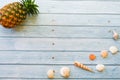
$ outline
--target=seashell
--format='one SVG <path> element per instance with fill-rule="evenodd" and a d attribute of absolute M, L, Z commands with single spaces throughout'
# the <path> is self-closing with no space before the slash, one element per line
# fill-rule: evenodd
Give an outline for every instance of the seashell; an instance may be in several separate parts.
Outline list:
<path fill-rule="evenodd" d="M 87 71 L 94 72 L 91 68 L 89 68 L 83 64 L 77 61 L 75 61 L 74 64 L 75 66 Z"/>
<path fill-rule="evenodd" d="M 108 57 L 108 51 L 106 50 L 102 50 L 101 53 L 101 57 L 105 58 Z"/>
<path fill-rule="evenodd" d="M 97 64 L 96 67 L 97 71 L 101 72 L 105 70 L 105 66 L 102 64 Z"/>
<path fill-rule="evenodd" d="M 117 32 L 113 31 L 113 39 L 116 40 L 119 38 L 119 34 Z"/>
<path fill-rule="evenodd" d="M 55 71 L 51 69 L 49 70 L 48 70 L 47 74 L 48 78 L 53 79 L 55 75 Z"/>
<path fill-rule="evenodd" d="M 94 54 L 90 54 L 89 57 L 89 59 L 93 61 L 94 60 L 96 59 L 96 55 Z"/>
<path fill-rule="evenodd" d="M 62 67 L 60 70 L 61 77 L 62 75 L 64 78 L 68 78 L 70 75 L 70 71 L 69 67 Z"/>
<path fill-rule="evenodd" d="M 111 46 L 109 49 L 112 54 L 116 54 L 118 52 L 118 48 L 115 46 Z"/>

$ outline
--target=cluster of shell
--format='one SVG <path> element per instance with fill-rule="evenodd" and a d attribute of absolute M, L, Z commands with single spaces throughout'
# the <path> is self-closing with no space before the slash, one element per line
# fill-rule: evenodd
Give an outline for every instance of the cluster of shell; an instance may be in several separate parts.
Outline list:
<path fill-rule="evenodd" d="M 65 78 L 69 78 L 70 74 L 70 68 L 68 67 L 62 67 L 60 70 L 60 72 L 61 76 Z M 82 69 L 90 72 L 94 72 L 92 69 L 81 63 L 77 61 L 75 61 L 74 64 L 75 66 Z M 53 79 L 55 76 L 55 70 L 50 69 L 50 71 L 49 69 L 47 73 L 48 77 L 48 78 Z M 105 70 L 105 66 L 102 64 L 97 64 L 96 66 L 96 70 L 100 72 L 104 71 Z M 118 48 L 115 46 L 111 46 L 109 49 L 109 50 L 112 54 L 116 54 L 118 52 Z M 102 50 L 101 53 L 101 57 L 106 58 L 108 57 L 108 51 L 106 50 Z"/>
<path fill-rule="evenodd" d="M 118 47 L 115 46 L 111 46 L 109 49 L 109 51 L 113 54 L 114 54 L 118 53 L 119 49 L 118 51 Z M 108 57 L 108 51 L 106 50 L 102 50 L 101 53 L 101 57 L 106 58 Z"/>
<path fill-rule="evenodd" d="M 109 51 L 113 54 L 119 53 L 118 52 L 118 48 L 115 46 L 111 46 L 109 49 Z M 96 70 L 100 71 L 101 72 L 105 70 L 105 66 L 102 64 L 97 64 L 96 66 Z M 106 58 L 108 57 L 108 51 L 106 50 L 102 50 L 101 53 L 101 57 Z M 119 34 L 115 31 L 113 31 L 113 38 L 114 40 L 118 40 L 119 38 Z"/>
<path fill-rule="evenodd" d="M 109 50 L 112 54 L 116 54 L 118 52 L 118 48 L 115 46 L 111 46 L 109 49 Z M 114 30 L 112 30 L 113 35 L 113 39 L 116 40 L 120 39 L 119 38 L 119 34 Z"/>
<path fill-rule="evenodd" d="M 62 67 L 60 70 L 60 72 L 61 76 L 65 78 L 69 78 L 70 74 L 70 68 L 68 67 Z M 48 70 L 47 74 L 48 78 L 53 79 L 55 76 L 55 70 L 51 69 L 49 70 Z"/>
<path fill-rule="evenodd" d="M 60 70 L 60 72 L 61 76 L 65 78 L 69 78 L 70 74 L 70 68 L 68 67 L 62 67 Z M 92 69 L 81 63 L 77 61 L 75 61 L 74 64 L 75 66 L 82 69 L 90 72 L 94 72 Z M 50 71 L 49 69 L 47 73 L 48 77 L 48 78 L 53 79 L 55 76 L 55 70 L 50 69 Z M 104 71 L 105 70 L 105 66 L 102 64 L 97 64 L 96 66 L 96 70 L 100 72 Z M 115 46 L 111 46 L 109 49 L 109 50 L 112 54 L 116 54 L 118 52 L 118 48 Z M 106 58 L 108 57 L 108 51 L 106 50 L 102 50 L 101 53 L 101 57 Z M 117 32 L 113 31 L 113 38 L 114 40 L 118 40 L 119 38 L 119 34 Z"/>
<path fill-rule="evenodd" d="M 96 66 L 96 70 L 100 72 L 101 72 L 105 70 L 105 66 L 102 64 L 97 64 Z M 118 48 L 115 46 L 111 46 L 109 49 L 109 50 L 112 54 L 116 54 L 118 52 Z M 101 53 L 101 57 L 106 58 L 108 57 L 108 51 L 106 50 L 102 50 Z"/>
<path fill-rule="evenodd" d="M 109 49 L 109 50 L 112 54 L 116 54 L 118 52 L 118 48 L 115 46 L 111 46 Z M 113 32 L 113 38 L 114 40 L 118 40 L 119 39 L 119 35 L 115 30 L 111 31 Z"/>

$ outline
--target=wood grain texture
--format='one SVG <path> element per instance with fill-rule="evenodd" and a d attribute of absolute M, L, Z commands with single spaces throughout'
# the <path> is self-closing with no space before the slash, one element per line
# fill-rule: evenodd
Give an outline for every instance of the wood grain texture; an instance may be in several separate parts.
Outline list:
<path fill-rule="evenodd" d="M 45 65 L 47 66 L 43 65 L 0 65 L 0 72 L 1 70 L 0 75 L 1 73 L 0 77 L 2 78 L 3 77 L 10 78 L 8 77 L 15 78 L 13 77 L 24 78 L 47 78 L 46 73 L 49 69 L 54 69 L 56 71 L 55 78 L 59 78 L 63 79 L 59 73 L 60 68 L 64 66 L 66 65 L 61 65 L 57 66 L 59 65 Z M 71 74 L 70 78 L 74 79 L 75 78 L 102 78 L 100 77 L 105 78 L 110 78 L 110 77 L 114 79 L 115 78 L 120 78 L 120 73 L 119 75 L 120 69 L 120 67 L 118 66 L 106 66 L 106 70 L 103 72 L 102 73 L 98 72 L 94 69 L 96 67 L 94 66 L 88 66 L 91 68 L 96 72 L 94 73 L 90 73 L 92 72 L 85 71 L 72 65 L 67 65 L 65 66 L 68 66 L 71 70 Z M 83 76 L 83 75 L 87 75 L 88 76 Z M 79 73 L 83 72 L 82 73 L 82 74 Z"/>
<path fill-rule="evenodd" d="M 46 79 L 36 78 L 38 79 L 34 78 L 9 78 L 9 79 L 5 78 L 0 78 L 2 80 L 11 80 L 11 79 L 14 80 L 49 80 L 51 79 L 47 79 L 45 78 Z M 119 78 L 115 79 L 117 78 L 110 79 L 104 78 L 106 79 L 102 79 L 103 80 L 119 80 Z M 89 79 L 90 80 L 101 80 L 101 79 L 91 78 L 93 79 L 90 78 Z M 84 80 L 88 80 L 88 79 L 86 79 L 82 78 L 78 79 L 75 78 L 75 80 L 80 80 L 80 79 Z M 56 80 L 61 80 L 61 79 L 55 79 Z M 74 79 L 67 79 L 68 80 L 72 80 Z M 62 79 L 63 80 L 67 80 L 66 79 Z"/>
<path fill-rule="evenodd" d="M 45 79 L 37 78 L 38 79 L 35 78 L 31 78 L 33 79 L 29 78 L 10 78 L 8 79 L 4 78 L 0 78 L 2 80 L 49 80 L 51 79 L 47 79 L 43 78 Z M 119 80 L 119 78 L 115 79 L 117 78 L 110 79 L 109 79 L 106 78 L 101 80 L 105 80 Z M 89 80 L 100 80 L 102 79 L 101 78 L 99 79 L 94 78 L 90 79 L 90 77 Z M 75 77 L 75 80 L 80 80 L 80 79 L 84 80 L 88 80 L 88 79 L 83 79 L 85 78 L 76 79 Z M 58 79 L 54 79 L 57 80 L 67 80 L 65 79 L 60 79 L 62 78 Z M 68 80 L 72 80 L 74 79 L 66 79 Z"/>
<path fill-rule="evenodd" d="M 68 50 L 73 51 L 99 51 L 105 49 L 107 49 L 108 51 L 109 47 L 113 46 L 117 46 L 119 49 L 120 45 L 120 41 L 117 42 L 111 39 L 64 39 L 52 38 L 54 39 L 50 38 L 30 38 L 32 39 L 28 38 L 0 38 L 0 50 L 57 50 L 68 51 L 66 50 L 70 51 Z"/>
<path fill-rule="evenodd" d="M 23 25 L 32 25 L 37 26 L 42 25 L 47 26 L 45 25 L 53 26 L 57 25 L 58 26 L 63 25 L 70 26 L 74 26 L 72 25 L 77 26 L 92 26 L 90 25 L 95 26 L 120 26 L 120 16 L 118 15 L 103 15 L 105 16 L 101 15 L 82 15 L 68 14 L 70 15 L 66 14 L 39 14 L 41 15 L 30 17 L 28 18 Z"/>
<path fill-rule="evenodd" d="M 108 39 L 112 39 L 112 30 L 116 30 L 120 35 L 120 27 L 107 27 L 95 26 L 97 27 L 89 26 L 76 26 L 72 25 L 74 26 L 19 26 L 13 29 L 6 29 L 2 27 L 0 27 L 0 37 L 5 37 L 5 38 L 9 37 L 12 38 L 10 37 L 14 38 L 18 37 L 18 38 L 20 37 L 25 38 L 23 37 L 27 38 L 25 37 L 32 38 L 94 38 L 92 39 L 97 38 L 101 38 L 101 39 L 105 38 Z"/>
<path fill-rule="evenodd" d="M 0 64 L 10 64 L 8 65 L 12 64 L 10 65 L 18 64 L 25 65 L 23 64 L 28 65 L 26 64 L 31 65 L 43 65 L 41 64 L 46 65 L 55 65 L 53 64 L 58 65 L 56 64 L 61 65 L 61 64 L 66 65 L 72 65 L 74 61 L 78 60 L 79 61 L 82 63 L 87 64 L 96 65 L 94 64 L 102 63 L 108 65 L 120 65 L 120 63 L 118 63 L 119 58 L 120 59 L 119 55 L 120 57 L 120 53 L 119 53 L 115 55 L 113 55 L 109 52 L 108 58 L 107 59 L 103 59 L 100 55 L 100 52 L 79 52 L 81 51 L 77 52 L 71 52 L 54 51 L 50 52 L 52 51 L 0 51 Z M 96 55 L 96 60 L 94 61 L 90 61 L 89 58 L 89 54 L 90 54 L 93 53 Z"/>
<path fill-rule="evenodd" d="M 36 0 L 36 2 L 39 6 L 40 13 L 78 13 L 76 14 L 81 13 L 88 13 L 86 14 L 90 13 L 95 14 L 95 13 L 99 14 L 97 13 L 108 14 L 118 14 L 120 13 L 120 9 L 119 4 L 120 6 L 120 1 L 118 0 L 40 0 L 42 1 Z M 16 1 L 20 1 L 18 0 L 3 0 L 5 1 L 1 1 L 1 3 L 0 8 L 4 6 L 5 4 Z"/>
<path fill-rule="evenodd" d="M 82 15 L 68 14 L 70 15 L 64 14 L 40 14 L 37 16 L 28 17 L 27 20 L 21 25 L 28 26 L 36 26 L 34 27 L 41 26 L 71 26 L 69 27 L 74 26 L 90 26 L 94 27 L 99 26 L 104 27 L 109 26 L 107 27 L 113 26 L 111 27 L 116 26 L 116 27 L 120 26 L 120 16 L 118 15 L 103 15 L 105 16 L 101 15 Z"/>

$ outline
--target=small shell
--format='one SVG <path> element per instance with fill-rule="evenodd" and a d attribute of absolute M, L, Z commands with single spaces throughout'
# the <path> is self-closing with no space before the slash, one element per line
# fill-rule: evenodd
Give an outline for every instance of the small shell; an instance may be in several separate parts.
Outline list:
<path fill-rule="evenodd" d="M 89 59 L 93 61 L 93 60 L 97 59 L 96 58 L 95 54 L 90 54 L 89 57 Z"/>
<path fill-rule="evenodd" d="M 97 64 L 96 67 L 97 71 L 101 72 L 105 70 L 105 66 L 102 64 Z"/>
<path fill-rule="evenodd" d="M 119 34 L 117 32 L 113 31 L 113 37 L 116 41 L 119 37 Z"/>
<path fill-rule="evenodd" d="M 60 70 L 61 77 L 62 75 L 64 78 L 68 78 L 70 75 L 70 71 L 69 67 L 62 67 Z"/>
<path fill-rule="evenodd" d="M 108 57 L 108 51 L 107 50 L 103 50 L 102 52 L 101 50 L 101 57 L 105 58 Z"/>
<path fill-rule="evenodd" d="M 55 71 L 51 69 L 49 70 L 48 70 L 47 74 L 48 78 L 53 79 L 55 75 Z"/>
<path fill-rule="evenodd" d="M 110 49 L 109 49 L 112 54 L 116 54 L 118 52 L 118 48 L 115 46 L 111 46 Z"/>
<path fill-rule="evenodd" d="M 92 69 L 81 63 L 77 61 L 75 61 L 74 64 L 75 66 L 87 71 L 94 72 Z"/>

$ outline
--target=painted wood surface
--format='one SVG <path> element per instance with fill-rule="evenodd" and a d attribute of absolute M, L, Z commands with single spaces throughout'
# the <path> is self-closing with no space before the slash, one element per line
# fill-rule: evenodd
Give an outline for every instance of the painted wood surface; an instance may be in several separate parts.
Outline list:
<path fill-rule="evenodd" d="M 100 13 L 105 14 L 103 13 L 110 14 L 118 14 L 120 13 L 120 9 L 119 4 L 120 6 L 120 1 L 118 0 L 40 0 L 42 1 L 36 0 L 36 2 L 39 6 L 39 9 L 41 13 L 46 13 L 50 14 L 51 13 L 56 13 L 54 14 L 59 13 L 63 13 L 61 14 L 66 13 L 78 13 L 76 14 L 80 13 L 84 13 L 86 14 L 91 13 L 95 14 L 96 13 Z M 1 7 L 5 4 L 10 3 L 8 2 L 20 1 L 18 0 L 1 0 L 1 4 L 0 7 Z"/>
<path fill-rule="evenodd" d="M 40 14 L 36 15 L 38 16 L 28 17 L 27 20 L 22 24 L 12 29 L 6 29 L 1 26 L 0 27 L 0 79 L 3 80 L 49 80 L 46 74 L 49 69 L 54 69 L 56 72 L 55 76 L 55 80 L 65 80 L 59 73 L 60 68 L 64 66 L 66 66 L 70 67 L 71 71 L 71 75 L 69 79 L 66 80 L 120 80 L 120 65 L 119 61 L 120 57 L 120 52 L 117 53 L 119 54 L 113 55 L 109 52 L 109 56 L 105 59 L 101 58 L 100 54 L 101 50 L 105 50 L 103 49 L 109 50 L 110 45 L 111 46 L 116 46 L 120 49 L 120 39 L 116 41 L 112 39 L 112 30 L 116 30 L 120 35 L 120 0 L 36 0 L 36 2 L 39 6 Z M 91 73 L 80 69 L 75 67 L 72 63 L 76 60 L 77 60 L 93 69 L 96 73 Z M 97 72 L 95 68 L 96 64 L 100 64 L 98 63 L 105 64 L 106 68 L 104 72 Z M 10 2 L 18 1 L 20 0 L 1 0 L 0 3 L 0 8 L 4 5 Z M 90 61 L 88 57 L 90 53 L 94 53 L 97 57 L 98 58 L 94 61 Z"/>
<path fill-rule="evenodd" d="M 109 27 L 103 26 L 105 27 L 97 26 L 98 27 L 94 26 L 19 26 L 11 30 L 10 28 L 10 30 L 2 28 L 1 26 L 0 29 L 0 37 L 2 38 L 6 37 L 7 38 L 11 37 L 9 38 L 57 38 L 55 37 L 60 38 L 91 38 L 95 39 L 93 38 L 102 39 L 112 39 L 112 32 L 110 31 L 115 30 L 120 34 L 120 28 L 118 27 L 112 26 L 114 27 Z M 89 33 L 91 34 L 88 34 Z"/>
<path fill-rule="evenodd" d="M 61 79 L 63 79 L 60 74 L 56 74 L 59 73 L 59 69 L 63 66 L 67 66 L 71 68 L 71 74 L 70 78 L 72 79 L 79 78 L 110 78 L 111 75 L 111 78 L 120 78 L 120 73 L 119 75 L 120 69 L 120 67 L 118 66 L 106 66 L 107 70 L 102 73 L 95 71 L 95 73 L 88 72 L 75 67 L 71 65 L 44 65 L 46 66 L 42 65 L 18 65 L 20 66 L 16 65 L 1 65 L 0 68 L 1 72 L 0 73 L 1 74 L 0 77 L 6 77 L 10 78 L 8 77 L 15 78 L 13 77 L 24 78 L 47 78 L 46 73 L 49 69 L 53 69 L 57 72 L 56 73 L 55 77 Z M 94 66 L 89 66 L 89 67 L 94 69 L 96 67 Z M 82 72 L 82 74 L 79 73 Z M 87 76 L 82 76 L 85 75 Z"/>
<path fill-rule="evenodd" d="M 117 42 L 111 39 L 71 39 L 67 38 L 69 39 L 55 38 L 31 38 L 33 39 L 27 38 L 7 38 L 3 39 L 5 38 L 0 38 L 0 50 L 51 50 L 55 51 L 53 50 L 68 51 L 70 50 L 75 51 L 99 51 L 105 49 L 107 49 L 108 51 L 109 47 L 114 46 L 120 47 L 120 41 Z"/>
<path fill-rule="evenodd" d="M 90 51 L 92 52 L 88 51 L 89 52 L 82 51 L 84 52 L 80 51 L 76 52 L 68 51 L 64 52 L 66 51 L 0 51 L 0 64 L 4 64 L 5 65 L 10 64 L 8 65 L 12 64 L 23 65 L 27 64 L 30 65 L 32 64 L 35 65 L 39 64 L 37 65 L 48 65 L 46 64 L 55 65 L 53 64 L 58 65 L 56 64 L 60 65 L 60 64 L 64 65 L 68 64 L 69 65 L 73 65 L 73 63 L 76 59 L 77 60 L 84 63 L 85 64 L 89 64 L 96 65 L 98 63 L 102 63 L 108 65 L 120 65 L 120 63 L 118 63 L 119 58 L 120 59 L 119 55 L 120 57 L 120 54 L 119 53 L 115 55 L 112 55 L 109 51 L 109 57 L 107 59 L 103 59 L 100 55 L 100 52 Z M 95 53 L 97 57 L 98 58 L 94 61 L 90 61 L 88 58 L 90 53 Z M 7 59 L 5 58 L 7 55 Z"/>

